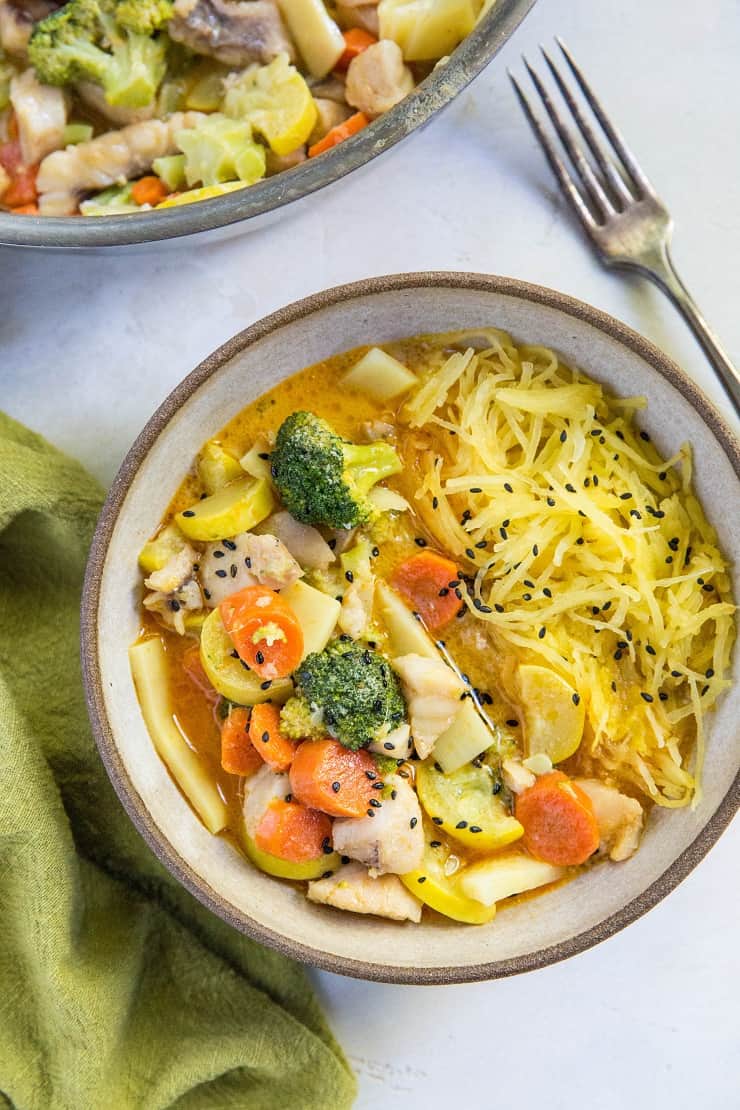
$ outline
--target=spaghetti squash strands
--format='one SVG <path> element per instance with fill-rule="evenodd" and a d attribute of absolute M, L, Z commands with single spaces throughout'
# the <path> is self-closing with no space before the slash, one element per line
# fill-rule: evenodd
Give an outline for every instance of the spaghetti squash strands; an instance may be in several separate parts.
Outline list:
<path fill-rule="evenodd" d="M 556 670 L 585 706 L 584 757 L 592 761 L 594 772 L 621 782 L 666 807 L 685 806 L 698 796 L 705 737 L 705 716 L 724 688 L 735 634 L 730 579 L 715 534 L 691 488 L 691 457 L 688 445 L 665 461 L 633 419 L 645 405 L 644 398 L 617 399 L 543 347 L 518 347 L 505 332 L 486 330 L 425 338 L 428 367 L 401 409 L 401 444 L 413 506 L 438 546 L 459 561 L 470 586 L 464 600 L 502 654 Z"/>

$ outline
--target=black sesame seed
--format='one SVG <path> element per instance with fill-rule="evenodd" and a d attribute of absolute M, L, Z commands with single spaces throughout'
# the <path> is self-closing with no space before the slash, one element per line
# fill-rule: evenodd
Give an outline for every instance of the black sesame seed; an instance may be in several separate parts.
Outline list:
<path fill-rule="evenodd" d="M 627 492 L 620 495 L 620 499 L 624 501 L 631 499 L 633 497 L 632 493 Z"/>
<path fill-rule="evenodd" d="M 418 546 L 423 548 L 427 546 L 427 541 L 422 537 L 416 537 L 414 542 Z"/>
<path fill-rule="evenodd" d="M 262 742 L 266 743 L 269 741 L 270 737 L 269 731 L 264 731 L 261 736 L 261 738 Z"/>
<path fill-rule="evenodd" d="M 225 552 L 220 550 L 215 550 L 213 553 L 213 557 L 216 558 L 220 559 L 225 557 Z"/>
<path fill-rule="evenodd" d="M 630 512 L 630 516 L 631 516 L 637 519 L 642 519 L 642 515 L 639 511 L 635 509 L 631 509 Z"/>
<path fill-rule="evenodd" d="M 705 677 L 709 679 L 713 677 L 715 673 L 714 669 L 710 667 L 705 672 Z"/>
<path fill-rule="evenodd" d="M 654 656 L 657 654 L 655 649 L 649 644 L 645 644 L 645 649 L 648 654 L 652 656 Z"/>
<path fill-rule="evenodd" d="M 423 884 L 426 880 L 426 876 L 419 876 L 417 880 L 418 884 Z"/>
<path fill-rule="evenodd" d="M 258 458 L 264 461 L 266 461 L 270 460 L 270 454 L 265 452 L 262 452 L 258 453 Z"/>
<path fill-rule="evenodd" d="M 545 626 L 541 627 L 538 633 L 538 637 L 539 639 L 543 639 L 546 635 L 546 631 Z"/>
<path fill-rule="evenodd" d="M 533 596 L 529 593 L 523 593 L 522 597 L 524 601 L 531 601 Z"/>
<path fill-rule="evenodd" d="M 668 699 L 668 694 L 662 691 L 660 691 L 658 695 L 659 699 L 662 701 L 667 701 Z"/>
<path fill-rule="evenodd" d="M 381 808 L 381 802 L 376 798 L 370 798 L 369 805 L 374 808 Z"/>
<path fill-rule="evenodd" d="M 349 863 L 350 861 L 350 857 L 342 854 L 341 859 L 341 863 L 345 865 Z"/>
<path fill-rule="evenodd" d="M 622 441 L 624 441 L 624 435 L 621 431 L 617 430 L 615 434 L 616 434 L 616 437 Z"/>
<path fill-rule="evenodd" d="M 341 787 L 341 783 L 339 781 L 335 781 L 333 782 L 332 783 L 332 789 L 334 793 L 338 793 L 340 791 Z"/>
<path fill-rule="evenodd" d="M 391 794 L 390 796 L 393 801 L 397 798 L 397 791 L 396 789 L 392 789 Z M 403 775 L 403 777 L 408 777 L 405 773 L 401 772 L 398 773 Z"/>
<path fill-rule="evenodd" d="M 681 678 L 681 672 L 677 670 L 672 670 L 670 673 L 672 677 L 677 678 Z"/>
<path fill-rule="evenodd" d="M 432 820 L 436 825 L 441 826 L 443 825 L 443 819 L 440 817 L 434 816 L 436 817 L 432 817 Z"/>
<path fill-rule="evenodd" d="M 574 486 L 570 483 L 566 483 L 565 488 L 568 492 L 575 493 L 576 491 Z"/>
<path fill-rule="evenodd" d="M 567 439 L 567 434 L 565 430 L 563 430 L 560 434 L 560 441 L 561 443 L 565 443 Z"/>
<path fill-rule="evenodd" d="M 230 577 L 235 578 L 237 574 L 237 565 L 232 563 L 230 567 Z"/>
<path fill-rule="evenodd" d="M 256 662 L 261 666 L 264 662 L 264 655 L 261 651 L 257 651 L 255 655 Z"/>
<path fill-rule="evenodd" d="M 352 571 L 348 569 L 345 573 L 345 579 L 351 584 L 354 580 L 354 576 Z"/>
<path fill-rule="evenodd" d="M 211 592 L 208 590 L 204 588 L 203 591 L 204 596 L 206 600 L 210 600 L 211 598 Z"/>
<path fill-rule="evenodd" d="M 544 587 L 543 589 L 543 593 L 545 597 L 550 598 L 552 597 L 552 593 L 550 589 L 548 587 Z"/>
<path fill-rule="evenodd" d="M 644 441 L 648 442 L 650 441 L 650 437 L 648 433 L 644 431 L 640 431 L 640 438 Z"/>
<path fill-rule="evenodd" d="M 245 561 L 245 565 L 247 569 L 251 569 L 252 567 L 252 562 L 251 557 L 247 556 L 244 561 Z"/>
<path fill-rule="evenodd" d="M 411 829 L 413 829 L 416 827 L 418 819 L 416 817 L 412 817 L 410 820 L 409 824 Z"/>
<path fill-rule="evenodd" d="M 616 661 L 620 661 L 622 658 L 622 654 L 621 650 L 616 650 L 613 657 Z"/>
<path fill-rule="evenodd" d="M 584 541 L 583 537 L 579 537 L 576 541 L 576 545 L 580 546 L 584 545 L 585 541 Z"/>
<path fill-rule="evenodd" d="M 479 487 L 471 487 L 470 489 L 470 493 L 472 493 L 477 494 L 482 492 L 482 489 Z"/>
<path fill-rule="evenodd" d="M 464 820 L 462 820 L 457 823 L 455 827 L 459 830 L 467 828 L 468 823 Z"/>
<path fill-rule="evenodd" d="M 475 553 L 473 549 L 468 547 L 465 551 L 466 556 L 470 559 L 474 559 L 475 557 Z"/>
<path fill-rule="evenodd" d="M 469 829 L 470 832 L 475 834 L 478 833 L 482 832 L 482 828 L 479 826 L 475 825 L 471 825 Z"/>
<path fill-rule="evenodd" d="M 534 544 L 532 548 L 532 552 L 533 556 L 537 557 L 539 554 L 539 548 L 537 544 Z"/>
<path fill-rule="evenodd" d="M 641 692 L 641 696 L 643 700 L 649 703 L 653 703 L 653 696 L 650 694 L 645 692 Z"/>
<path fill-rule="evenodd" d="M 435 848 L 441 847 L 441 842 L 437 840 L 432 840 L 434 841 L 430 841 L 430 847 Z"/>
<path fill-rule="evenodd" d="M 226 578 L 227 576 L 227 571 L 222 569 L 218 569 L 215 573 L 218 577 L 222 578 Z"/>
<path fill-rule="evenodd" d="M 512 493 L 513 493 L 513 488 L 511 484 L 507 482 L 504 483 L 504 488 L 507 492 Z"/>
<path fill-rule="evenodd" d="M 596 488 L 599 484 L 599 480 L 597 475 L 593 475 L 593 484 Z"/>
<path fill-rule="evenodd" d="M 221 541 L 227 549 L 232 551 L 236 550 L 236 544 L 231 540 L 225 539 Z"/>
<path fill-rule="evenodd" d="M 504 606 L 499 603 L 495 603 L 494 606 L 496 612 L 499 613 L 503 613 L 504 611 Z"/>
<path fill-rule="evenodd" d="M 272 684 L 272 680 L 265 680 L 260 684 L 260 688 L 263 690 L 269 690 Z"/>
<path fill-rule="evenodd" d="M 572 696 L 572 700 L 574 705 L 578 706 L 580 703 L 580 695 L 576 692 L 574 692 Z"/>
<path fill-rule="evenodd" d="M 476 549 L 485 549 L 487 542 L 488 541 L 482 540 L 475 544 Z"/>
<path fill-rule="evenodd" d="M 187 518 L 191 518 L 195 516 L 196 515 L 194 510 L 192 510 L 188 509 L 188 510 L 183 511 L 182 516 Z"/>
<path fill-rule="evenodd" d="M 549 507 L 554 507 L 556 503 L 554 499 L 550 497 L 546 497 L 546 502 Z"/>
<path fill-rule="evenodd" d="M 509 727 L 514 728 L 519 726 L 519 721 L 515 719 L 508 719 L 505 724 Z"/>
<path fill-rule="evenodd" d="M 331 854 L 333 849 L 332 850 L 331 842 L 329 837 L 325 837 L 322 842 L 322 850 L 324 854 Z"/>
<path fill-rule="evenodd" d="M 332 870 L 327 870 L 322 874 L 322 878 L 326 879 L 332 877 L 334 873 Z"/>

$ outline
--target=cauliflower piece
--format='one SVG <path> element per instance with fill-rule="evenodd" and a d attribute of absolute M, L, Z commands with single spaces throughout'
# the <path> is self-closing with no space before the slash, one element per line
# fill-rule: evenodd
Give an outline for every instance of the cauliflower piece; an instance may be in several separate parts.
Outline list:
<path fill-rule="evenodd" d="M 67 115 L 67 104 L 63 89 L 42 84 L 38 81 L 33 70 L 29 68 L 12 79 L 10 87 L 10 98 L 18 126 L 22 157 L 25 164 L 34 165 L 51 152 L 62 147 Z"/>
<path fill-rule="evenodd" d="M 377 876 L 385 873 L 404 874 L 420 867 L 424 851 L 424 838 L 419 801 L 416 794 L 407 781 L 395 774 L 385 780 L 392 793 L 384 791 L 380 807 L 375 809 L 373 817 L 339 818 L 333 822 L 333 842 L 335 850 L 369 866 Z"/>
<path fill-rule="evenodd" d="M 643 809 L 637 800 L 621 793 L 615 788 L 594 779 L 574 779 L 575 784 L 587 793 L 592 802 L 599 827 L 601 840 L 599 850 L 602 855 L 607 853 L 612 861 L 623 861 L 630 857 L 638 848 L 644 820 Z"/>
<path fill-rule="evenodd" d="M 396 875 L 388 874 L 377 877 L 371 876 L 367 869 L 359 863 L 351 863 L 341 867 L 333 876 L 309 882 L 307 896 L 311 901 L 332 906 L 347 911 L 384 917 L 397 921 L 409 920 L 418 923 L 421 919 L 422 904 L 403 885 Z"/>
<path fill-rule="evenodd" d="M 416 750 L 421 759 L 426 758 L 431 752 L 437 739 L 450 725 L 460 709 L 460 698 L 465 690 L 465 684 L 442 659 L 429 658 L 413 653 L 393 659 L 393 666 L 402 681 L 403 693 L 408 706 L 411 729 Z"/>
<path fill-rule="evenodd" d="M 374 118 L 386 112 L 411 92 L 414 87 L 414 80 L 411 71 L 404 63 L 401 48 L 393 40 L 382 40 L 369 47 L 352 60 L 348 68 L 345 91 L 347 102 L 370 118 Z"/>

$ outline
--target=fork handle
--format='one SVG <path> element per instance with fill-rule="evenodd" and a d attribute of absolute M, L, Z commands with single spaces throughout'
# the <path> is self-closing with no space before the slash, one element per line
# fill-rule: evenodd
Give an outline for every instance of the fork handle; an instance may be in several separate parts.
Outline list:
<path fill-rule="evenodd" d="M 726 393 L 733 404 L 736 414 L 740 416 L 740 372 L 732 362 L 716 336 L 704 318 L 697 305 L 679 277 L 672 260 L 667 246 L 662 246 L 649 257 L 639 269 L 653 280 L 669 297 L 684 317 L 703 349 Z"/>

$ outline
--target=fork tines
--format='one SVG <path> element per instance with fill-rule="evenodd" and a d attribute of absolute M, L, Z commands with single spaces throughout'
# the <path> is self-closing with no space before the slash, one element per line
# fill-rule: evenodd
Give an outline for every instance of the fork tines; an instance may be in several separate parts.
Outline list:
<path fill-rule="evenodd" d="M 576 62 L 559 36 L 556 41 L 570 72 L 609 144 L 608 150 L 596 133 L 572 89 L 545 49 L 541 47 L 542 55 L 585 144 L 591 159 L 564 120 L 540 76 L 525 57 L 524 63 L 542 103 L 575 172 L 577 182 L 567 168 L 555 142 L 533 109 L 520 84 L 509 70 L 509 76 L 525 114 L 560 184 L 587 230 L 592 230 L 642 197 L 655 195 L 654 190 L 616 128 L 612 124 Z"/>

